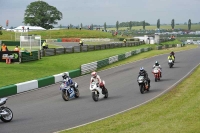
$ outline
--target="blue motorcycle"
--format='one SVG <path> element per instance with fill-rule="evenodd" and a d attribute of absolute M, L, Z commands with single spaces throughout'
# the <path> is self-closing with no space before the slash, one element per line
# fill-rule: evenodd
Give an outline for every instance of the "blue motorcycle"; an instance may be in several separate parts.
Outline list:
<path fill-rule="evenodd" d="M 62 90 L 62 97 L 64 101 L 67 101 L 71 99 L 72 98 L 78 98 L 80 94 L 79 95 L 78 85 L 75 81 L 72 85 L 67 85 L 65 81 L 64 80 L 60 86 L 60 90 Z"/>

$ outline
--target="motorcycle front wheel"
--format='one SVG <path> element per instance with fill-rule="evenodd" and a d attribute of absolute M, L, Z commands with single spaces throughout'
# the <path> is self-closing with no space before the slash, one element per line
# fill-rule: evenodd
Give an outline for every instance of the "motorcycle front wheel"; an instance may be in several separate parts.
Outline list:
<path fill-rule="evenodd" d="M 1 115 L 0 119 L 4 122 L 10 122 L 13 118 L 13 114 L 12 110 L 7 107 L 4 107 L 3 110 L 9 114 L 3 115 Z"/>
<path fill-rule="evenodd" d="M 92 97 L 95 102 L 97 102 L 99 98 L 98 94 L 95 94 L 95 92 L 92 92 Z"/>
<path fill-rule="evenodd" d="M 66 94 L 66 90 L 64 91 L 62 91 L 62 97 L 64 101 L 68 101 L 69 100 L 69 96 Z"/>
<path fill-rule="evenodd" d="M 144 92 L 144 85 L 140 85 L 140 91 L 142 95 Z"/>

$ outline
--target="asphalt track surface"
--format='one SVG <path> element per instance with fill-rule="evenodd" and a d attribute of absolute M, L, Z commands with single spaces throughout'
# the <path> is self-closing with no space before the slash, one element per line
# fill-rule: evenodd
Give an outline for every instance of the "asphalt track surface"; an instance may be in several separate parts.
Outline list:
<path fill-rule="evenodd" d="M 169 68 L 167 62 L 167 55 L 161 55 L 117 67 L 102 71 L 98 73 L 101 77 L 106 82 L 106 86 L 109 92 L 109 99 L 101 99 L 97 102 L 94 102 L 91 96 L 91 92 L 89 91 L 89 87 L 90 75 L 80 77 L 73 79 L 79 84 L 80 98 L 76 99 L 72 99 L 66 102 L 61 97 L 61 92 L 59 89 L 59 84 L 52 85 L 48 87 L 43 88 L 25 93 L 16 95 L 9 98 L 6 105 L 11 108 L 14 114 L 13 120 L 9 123 L 0 122 L 0 133 L 50 133 L 61 130 L 69 128 L 90 122 L 125 110 L 141 104 L 155 97 L 160 94 L 166 90 L 178 81 L 183 77 L 196 66 L 200 63 L 200 47 L 195 49 L 186 51 L 178 52 L 176 54 L 176 60 L 175 64 L 173 68 Z M 139 69 L 142 65 L 147 71 L 151 80 L 151 87 L 149 92 L 141 94 L 137 83 L 137 77 Z M 153 75 L 151 72 L 152 66 L 156 60 L 159 61 L 162 66 L 163 70 L 163 76 L 160 82 L 155 82 Z"/>

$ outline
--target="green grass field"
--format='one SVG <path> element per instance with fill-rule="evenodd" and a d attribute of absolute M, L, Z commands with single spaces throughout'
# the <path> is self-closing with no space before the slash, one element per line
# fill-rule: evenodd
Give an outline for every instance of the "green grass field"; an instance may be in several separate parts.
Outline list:
<path fill-rule="evenodd" d="M 118 133 L 176 133 L 199 133 L 200 129 L 200 108 L 199 104 L 200 100 L 200 90 L 199 92 L 200 82 L 199 83 L 200 78 L 199 74 L 200 72 L 200 65 L 194 73 L 182 82 L 177 86 L 167 93 L 156 99 L 144 105 L 139 107 L 109 118 L 91 124 L 71 130 L 60 132 L 61 133 Z"/>

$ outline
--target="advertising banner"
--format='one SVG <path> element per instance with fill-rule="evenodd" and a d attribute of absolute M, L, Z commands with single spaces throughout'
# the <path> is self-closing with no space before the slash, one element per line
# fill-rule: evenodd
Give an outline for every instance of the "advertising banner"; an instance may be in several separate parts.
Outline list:
<path fill-rule="evenodd" d="M 17 51 L 0 51 L 0 62 L 6 62 L 6 58 L 10 58 L 11 60 L 11 62 L 19 62 L 19 52 Z"/>

